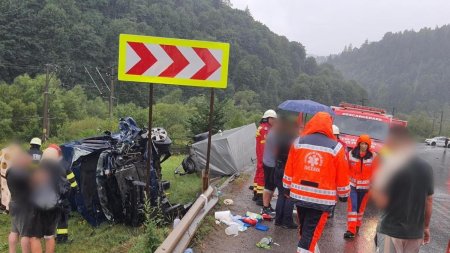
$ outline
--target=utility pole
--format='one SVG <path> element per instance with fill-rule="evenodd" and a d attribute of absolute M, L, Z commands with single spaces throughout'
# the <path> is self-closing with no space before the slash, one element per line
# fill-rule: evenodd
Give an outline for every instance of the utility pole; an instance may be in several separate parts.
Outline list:
<path fill-rule="evenodd" d="M 44 89 L 44 99 L 43 118 L 43 134 L 42 139 L 44 142 L 48 139 L 49 135 L 49 127 L 48 100 L 49 93 L 50 69 L 49 69 L 51 65 L 49 64 L 47 64 L 45 65 L 46 69 L 46 81 Z"/>
<path fill-rule="evenodd" d="M 111 85 L 110 91 L 109 102 L 109 116 L 111 120 L 113 117 L 113 110 L 114 92 L 114 86 L 115 88 L 114 81 L 114 67 L 111 67 L 110 85 Z"/>
<path fill-rule="evenodd" d="M 439 130 L 439 134 L 438 134 L 440 137 L 442 130 L 443 120 L 444 116 L 444 112 L 442 109 L 441 113 L 441 117 Z"/>
<path fill-rule="evenodd" d="M 430 132 L 430 137 L 432 137 L 434 130 L 436 120 L 436 116 L 434 112 L 433 114 L 433 119 L 431 133 Z"/>

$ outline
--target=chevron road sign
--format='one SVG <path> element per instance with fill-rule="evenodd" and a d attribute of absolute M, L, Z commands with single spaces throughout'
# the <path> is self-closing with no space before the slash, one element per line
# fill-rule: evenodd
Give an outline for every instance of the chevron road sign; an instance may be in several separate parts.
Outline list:
<path fill-rule="evenodd" d="M 178 39 L 122 34 L 121 33 L 119 43 L 119 54 L 118 79 L 122 81 L 144 82 L 215 88 L 227 88 L 229 52 L 229 44 L 225 43 Z"/>

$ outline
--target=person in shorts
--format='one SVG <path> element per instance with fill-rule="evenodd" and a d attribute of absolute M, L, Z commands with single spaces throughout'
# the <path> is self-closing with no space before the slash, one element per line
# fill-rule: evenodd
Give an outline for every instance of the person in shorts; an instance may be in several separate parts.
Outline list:
<path fill-rule="evenodd" d="M 263 207 L 260 214 L 265 214 L 273 216 L 275 212 L 271 205 L 271 200 L 273 196 L 274 191 L 276 187 L 274 181 L 274 177 L 276 154 L 276 124 L 269 130 L 266 140 L 263 156 L 263 160 L 264 180 L 265 182 L 263 196 Z"/>
<path fill-rule="evenodd" d="M 45 238 L 45 253 L 54 253 L 56 242 L 55 240 L 57 224 L 59 219 L 61 210 L 59 205 L 62 195 L 66 193 L 71 188 L 66 177 L 66 172 L 61 163 L 62 154 L 60 149 L 57 145 L 51 144 L 48 148 L 44 150 L 39 166 L 36 172 L 33 173 L 32 184 L 32 199 L 34 206 L 33 227 L 30 241 L 32 253 L 42 253 L 41 239 Z"/>
<path fill-rule="evenodd" d="M 11 168 L 6 173 L 7 184 L 11 194 L 11 200 L 9 206 L 9 212 L 11 219 L 11 231 L 8 238 L 9 249 L 9 253 L 15 253 L 17 250 L 17 245 L 20 240 L 22 251 L 24 253 L 30 252 L 30 243 L 28 235 L 31 223 L 28 221 L 32 215 L 30 212 L 30 207 L 31 205 L 29 201 L 30 189 L 29 185 L 30 175 L 30 170 L 32 161 L 31 157 L 22 150 L 19 147 L 13 155 L 13 162 Z"/>

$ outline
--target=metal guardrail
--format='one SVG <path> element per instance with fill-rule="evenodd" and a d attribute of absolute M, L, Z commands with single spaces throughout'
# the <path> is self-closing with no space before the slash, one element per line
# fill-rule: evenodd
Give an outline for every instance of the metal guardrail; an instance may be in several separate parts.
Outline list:
<path fill-rule="evenodd" d="M 185 246 L 180 248 L 178 245 L 182 240 L 183 235 L 185 235 L 187 230 L 189 229 L 192 224 L 194 220 L 201 212 L 206 214 L 207 212 L 205 209 L 209 200 L 210 200 L 214 191 L 210 185 L 207 190 L 202 194 L 198 198 L 180 222 L 167 237 L 164 241 L 156 251 L 156 253 L 170 253 L 175 252 L 173 253 L 183 252 Z M 217 204 L 217 198 L 216 201 Z"/>
<path fill-rule="evenodd" d="M 183 253 L 186 248 L 188 247 L 190 242 L 194 236 L 196 231 L 200 225 L 202 221 L 212 208 L 216 205 L 219 200 L 213 188 L 211 183 L 208 189 L 204 193 L 200 195 L 192 206 L 180 222 L 167 237 L 164 241 L 158 248 L 155 253 Z M 238 173 L 231 176 L 216 189 L 222 190 L 224 188 L 238 176 Z"/>

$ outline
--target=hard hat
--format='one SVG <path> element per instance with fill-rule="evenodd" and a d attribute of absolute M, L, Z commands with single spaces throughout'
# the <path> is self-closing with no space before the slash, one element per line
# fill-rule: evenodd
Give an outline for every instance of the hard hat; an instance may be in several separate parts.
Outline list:
<path fill-rule="evenodd" d="M 30 142 L 30 144 L 35 145 L 41 146 L 42 144 L 42 142 L 40 138 L 34 137 L 36 138 L 32 138 Z"/>
<path fill-rule="evenodd" d="M 264 114 L 262 118 L 264 119 L 269 118 L 277 118 L 277 114 L 274 110 L 270 109 L 271 110 L 267 110 Z"/>
<path fill-rule="evenodd" d="M 335 126 L 337 125 L 332 125 L 333 134 L 335 135 L 339 135 L 340 133 L 339 127 Z"/>

